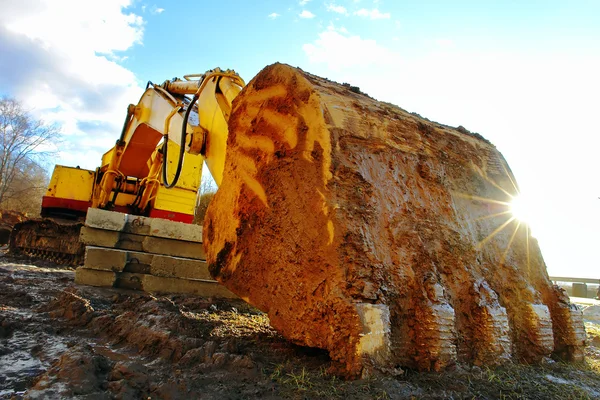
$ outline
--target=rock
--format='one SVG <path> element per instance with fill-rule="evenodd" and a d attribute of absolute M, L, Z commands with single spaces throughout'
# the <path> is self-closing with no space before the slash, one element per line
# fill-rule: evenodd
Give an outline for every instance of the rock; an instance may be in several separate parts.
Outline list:
<path fill-rule="evenodd" d="M 148 386 L 148 369 L 144 366 L 138 363 L 126 362 L 121 361 L 116 363 L 107 378 L 112 381 L 125 380 L 129 386 L 140 388 L 144 388 Z"/>
<path fill-rule="evenodd" d="M 8 318 L 4 317 L 0 319 L 0 338 L 6 338 L 11 337 L 17 325 L 14 321 L 10 321 Z"/>
<path fill-rule="evenodd" d="M 251 369 L 255 367 L 255 363 L 247 356 L 243 355 L 234 355 L 231 360 L 231 366 L 235 368 L 238 368 Z"/>
<path fill-rule="evenodd" d="M 585 320 L 596 321 L 600 321 L 600 305 L 591 305 L 593 306 L 586 307 L 583 311 L 583 315 Z"/>
<path fill-rule="evenodd" d="M 188 350 L 179 361 L 178 363 L 183 366 L 192 366 L 195 364 L 202 363 L 205 358 L 205 350 L 202 348 L 193 348 L 195 349 Z"/>
<path fill-rule="evenodd" d="M 95 315 L 94 310 L 89 301 L 78 294 L 74 288 L 69 288 L 61 292 L 59 296 L 41 309 L 43 311 L 47 311 L 50 317 L 55 318 L 64 318 L 71 321 L 75 326 L 83 326 L 89 323 Z"/>
<path fill-rule="evenodd" d="M 219 353 L 214 353 L 210 361 L 214 366 L 219 367 L 217 366 L 222 366 L 227 363 L 229 359 L 229 355 L 227 353 L 223 353 L 217 352 Z"/>
<path fill-rule="evenodd" d="M 71 398 L 77 396 L 90 396 L 98 395 L 103 392 L 102 384 L 110 368 L 110 363 L 106 358 L 94 354 L 92 350 L 89 346 L 84 346 L 78 345 L 71 348 L 60 357 L 59 361 L 54 364 L 48 371 L 39 378 L 37 383 L 28 393 L 28 398 L 35 398 L 41 393 L 42 397 L 51 398 Z"/>
<path fill-rule="evenodd" d="M 204 297 L 227 298 L 236 298 L 237 296 L 220 284 L 212 280 L 210 281 L 172 278 L 161 277 L 147 274 L 143 274 L 141 282 L 141 289 L 147 292 L 162 293 L 193 293 Z"/>

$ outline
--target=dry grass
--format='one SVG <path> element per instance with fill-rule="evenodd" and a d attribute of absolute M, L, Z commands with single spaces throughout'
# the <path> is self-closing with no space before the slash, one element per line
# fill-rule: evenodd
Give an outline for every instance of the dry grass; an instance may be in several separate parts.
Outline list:
<path fill-rule="evenodd" d="M 279 385 L 280 395 L 284 398 L 297 398 L 408 399 L 541 399 L 587 399 L 600 398 L 600 376 L 597 362 L 588 362 L 578 365 L 550 361 L 544 365 L 532 366 L 517 364 L 507 364 L 497 368 L 478 368 L 458 369 L 441 373 L 421 373 L 409 371 L 399 378 L 382 377 L 356 381 L 341 381 L 323 370 L 311 371 L 287 363 L 274 366 L 270 374 L 271 380 Z"/>

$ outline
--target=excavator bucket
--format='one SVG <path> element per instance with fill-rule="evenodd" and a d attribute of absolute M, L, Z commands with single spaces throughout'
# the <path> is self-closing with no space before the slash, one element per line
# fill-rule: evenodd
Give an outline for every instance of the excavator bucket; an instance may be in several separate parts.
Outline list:
<path fill-rule="evenodd" d="M 581 314 L 562 290 L 551 284 L 538 244 L 526 224 L 515 219 L 510 212 L 510 202 L 518 193 L 515 180 L 504 158 L 492 144 L 479 135 L 433 122 L 387 103 L 376 101 L 353 87 L 338 84 L 280 63 L 261 70 L 236 99 L 229 122 L 229 135 L 223 183 L 210 204 L 204 224 L 204 241 L 211 274 L 236 294 L 268 314 L 272 326 L 293 342 L 328 350 L 348 376 L 355 377 L 378 371 L 392 373 L 402 366 L 424 370 L 439 370 L 454 363 L 492 365 L 510 360 L 534 364 L 549 356 L 571 361 L 582 360 L 585 335 Z"/>

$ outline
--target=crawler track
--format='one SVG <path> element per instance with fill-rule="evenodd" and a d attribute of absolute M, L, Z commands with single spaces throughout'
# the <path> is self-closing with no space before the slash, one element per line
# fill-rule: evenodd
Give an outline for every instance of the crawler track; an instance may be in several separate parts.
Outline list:
<path fill-rule="evenodd" d="M 85 247 L 79 240 L 79 233 L 82 223 L 71 221 L 60 222 L 49 219 L 37 219 L 22 222 L 15 225 L 11 234 L 10 241 L 10 251 L 14 254 L 21 254 L 36 258 L 46 259 L 61 265 L 77 266 L 83 262 Z"/>

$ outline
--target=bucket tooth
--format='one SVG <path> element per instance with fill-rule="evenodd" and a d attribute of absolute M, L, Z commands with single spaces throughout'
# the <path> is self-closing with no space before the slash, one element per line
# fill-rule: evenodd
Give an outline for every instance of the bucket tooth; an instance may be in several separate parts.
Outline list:
<path fill-rule="evenodd" d="M 391 344 L 390 339 L 391 329 L 389 308 L 383 304 L 360 303 L 356 305 L 362 328 L 361 336 L 357 347 L 357 351 L 359 355 L 366 363 L 362 373 L 364 377 L 368 377 L 372 371 L 371 365 L 389 365 L 391 358 Z"/>
<path fill-rule="evenodd" d="M 555 286 L 549 294 L 547 304 L 549 308 L 553 324 L 554 346 L 554 352 L 557 357 L 565 361 L 578 362 L 584 361 L 584 348 L 586 341 L 586 334 L 583 321 L 583 313 L 578 307 L 570 303 L 567 294 L 559 287 Z"/>
<path fill-rule="evenodd" d="M 480 337 L 477 337 L 478 341 L 476 347 L 478 350 L 473 358 L 473 363 L 481 365 L 493 365 L 501 363 L 510 359 L 511 355 L 511 349 L 509 331 L 509 326 L 507 313 L 505 308 L 496 303 L 492 305 L 487 305 L 482 307 L 482 327 L 485 333 Z"/>
<path fill-rule="evenodd" d="M 533 346 L 525 352 L 522 346 L 522 353 L 527 356 L 526 362 L 537 361 L 542 357 L 550 355 L 554 348 L 554 341 L 552 321 L 548 307 L 543 304 L 527 304 L 527 308 L 524 310 L 524 315 L 528 320 L 529 343 L 524 344 Z"/>
<path fill-rule="evenodd" d="M 417 367 L 421 370 L 429 370 L 438 371 L 442 369 L 452 362 L 456 360 L 456 348 L 455 344 L 456 334 L 454 327 L 454 321 L 455 315 L 454 310 L 448 303 L 436 304 L 428 302 L 417 308 L 415 324 L 412 327 L 413 332 L 411 334 L 415 346 L 414 351 L 414 359 Z"/>
<path fill-rule="evenodd" d="M 458 357 L 460 361 L 472 363 L 476 365 L 495 365 L 509 360 L 511 356 L 511 346 L 510 331 L 506 309 L 500 305 L 496 294 L 489 286 L 485 280 L 481 279 L 465 287 L 458 294 L 458 300 L 461 304 L 459 309 L 467 311 L 460 313 L 461 317 L 458 321 L 460 331 L 458 343 Z"/>

